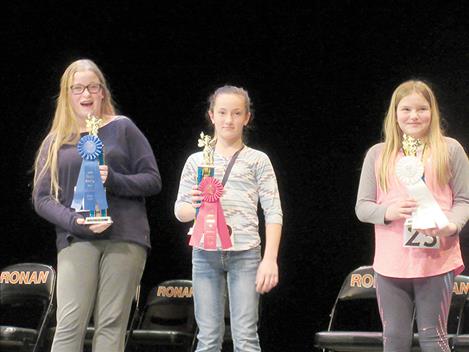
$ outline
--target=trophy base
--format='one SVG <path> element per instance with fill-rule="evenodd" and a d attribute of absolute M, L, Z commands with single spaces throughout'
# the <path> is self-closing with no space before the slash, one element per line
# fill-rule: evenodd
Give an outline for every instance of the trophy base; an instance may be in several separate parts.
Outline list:
<path fill-rule="evenodd" d="M 107 224 L 112 223 L 112 221 L 111 217 L 107 216 L 97 216 L 95 217 L 86 217 L 85 220 L 85 224 L 89 225 L 90 224 Z"/>

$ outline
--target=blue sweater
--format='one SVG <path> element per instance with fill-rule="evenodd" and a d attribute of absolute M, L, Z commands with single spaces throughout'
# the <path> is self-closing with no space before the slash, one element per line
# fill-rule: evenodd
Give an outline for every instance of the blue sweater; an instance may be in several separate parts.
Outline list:
<path fill-rule="evenodd" d="M 136 243 L 150 249 L 150 231 L 146 211 L 144 197 L 159 193 L 161 189 L 161 179 L 154 155 L 147 139 L 131 120 L 123 116 L 117 116 L 114 120 L 99 129 L 98 135 L 103 143 L 105 151 L 105 161 L 109 171 L 105 186 L 109 208 L 108 212 L 113 221 L 112 225 L 101 234 L 95 234 L 85 225 L 77 225 L 76 220 L 82 216 L 70 208 L 82 160 L 75 145 L 63 145 L 59 151 L 58 159 L 59 167 L 59 202 L 50 193 L 50 174 L 46 173 L 38 182 L 33 197 L 34 207 L 38 214 L 56 226 L 57 239 L 56 243 L 58 251 L 66 247 L 74 241 L 111 240 L 119 240 Z M 47 145 L 41 152 L 40 162 L 45 162 Z"/>

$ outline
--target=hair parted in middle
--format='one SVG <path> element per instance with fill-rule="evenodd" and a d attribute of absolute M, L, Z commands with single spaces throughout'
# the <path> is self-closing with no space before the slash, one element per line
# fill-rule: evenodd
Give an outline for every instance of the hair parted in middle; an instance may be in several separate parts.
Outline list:
<path fill-rule="evenodd" d="M 399 85 L 394 91 L 391 98 L 389 106 L 383 125 L 384 146 L 381 154 L 379 166 L 379 185 L 385 192 L 389 185 L 389 178 L 390 174 L 394 169 L 394 163 L 398 153 L 402 146 L 402 141 L 403 133 L 399 126 L 397 118 L 397 107 L 400 101 L 405 97 L 415 93 L 420 95 L 430 104 L 431 119 L 428 131 L 426 135 L 423 139 L 426 145 L 424 159 L 431 155 L 432 159 L 432 170 L 439 184 L 443 185 L 447 183 L 450 177 L 448 148 L 444 138 L 444 133 L 441 126 L 441 116 L 436 98 L 432 90 L 428 84 L 421 80 L 409 80 Z"/>
<path fill-rule="evenodd" d="M 74 77 L 76 72 L 91 71 L 96 75 L 103 90 L 103 99 L 101 105 L 101 111 L 96 113 L 100 116 L 114 116 L 116 113 L 110 90 L 102 72 L 94 62 L 88 59 L 81 59 L 73 62 L 68 66 L 61 77 L 59 94 L 56 100 L 56 107 L 50 130 L 38 150 L 34 166 L 34 188 L 39 179 L 49 171 L 51 180 L 51 195 L 57 200 L 59 192 L 57 163 L 58 153 L 61 147 L 65 144 L 76 144 L 80 136 L 80 130 L 75 113 L 70 102 L 70 88 L 73 83 Z M 40 154 L 44 147 L 47 151 L 43 161 L 41 159 Z"/>

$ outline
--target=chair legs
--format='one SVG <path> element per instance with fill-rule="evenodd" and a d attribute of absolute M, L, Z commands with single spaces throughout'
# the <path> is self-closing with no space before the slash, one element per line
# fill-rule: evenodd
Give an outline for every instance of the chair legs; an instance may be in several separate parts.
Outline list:
<path fill-rule="evenodd" d="M 195 352 L 197 344 L 197 341 L 198 327 L 195 332 L 194 333 L 194 334 L 191 345 L 189 346 L 188 347 L 188 352 Z"/>

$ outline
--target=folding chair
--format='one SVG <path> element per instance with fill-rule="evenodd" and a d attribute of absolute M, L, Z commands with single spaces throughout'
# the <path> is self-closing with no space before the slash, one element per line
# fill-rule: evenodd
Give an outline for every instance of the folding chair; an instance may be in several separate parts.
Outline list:
<path fill-rule="evenodd" d="M 453 290 L 452 305 L 453 315 L 450 309 L 450 316 L 448 322 L 448 328 L 450 343 L 453 351 L 469 351 L 469 319 L 466 314 L 469 314 L 469 306 L 468 302 L 469 298 L 469 276 L 459 275 L 455 277 L 455 282 Z"/>
<path fill-rule="evenodd" d="M 47 330 L 48 324 L 55 310 L 54 295 L 56 276 L 55 270 L 51 266 L 35 263 L 22 263 L 4 267 L 0 274 L 0 318 L 0 348 L 1 352 L 12 351 L 29 351 L 38 352 L 42 347 Z"/>
<path fill-rule="evenodd" d="M 374 272 L 371 266 L 362 266 L 349 273 L 343 283 L 332 309 L 327 331 L 319 332 L 315 334 L 315 347 L 328 351 L 382 351 L 382 328 L 376 298 L 376 292 L 374 286 Z"/>
<path fill-rule="evenodd" d="M 189 280 L 170 280 L 161 283 L 150 291 L 137 329 L 130 331 L 128 349 L 132 351 L 155 350 L 153 346 L 176 346 L 181 350 L 192 351 L 195 341 L 195 333 L 196 327 L 194 315 L 192 293 L 192 282 Z"/>

